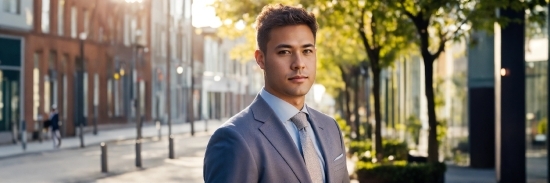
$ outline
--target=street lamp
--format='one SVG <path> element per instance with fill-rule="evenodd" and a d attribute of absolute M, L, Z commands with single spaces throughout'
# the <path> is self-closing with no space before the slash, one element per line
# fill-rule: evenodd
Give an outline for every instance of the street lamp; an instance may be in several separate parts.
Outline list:
<path fill-rule="evenodd" d="M 83 148 L 85 147 L 83 133 L 84 133 L 83 128 L 83 120 L 81 119 L 82 111 L 83 110 L 78 109 L 76 115 L 76 119 L 78 123 L 79 127 L 79 129 L 80 147 Z M 87 38 L 87 32 L 83 32 L 79 34 L 80 42 L 80 65 L 84 64 L 84 42 Z M 77 78 L 80 80 L 82 79 L 82 77 L 79 72 L 82 72 L 83 67 L 79 68 L 76 69 L 80 69 L 75 72 Z M 81 102 L 82 98 L 80 98 L 78 94 L 76 95 L 77 99 L 75 100 L 76 106 L 82 106 Z M 77 90 L 77 92 L 81 93 L 82 91 Z M 96 127 L 94 124 L 94 129 L 95 131 Z M 77 82 L 79 83 L 83 83 L 82 81 Z"/>
<path fill-rule="evenodd" d="M 87 39 L 87 33 L 85 32 L 83 32 L 79 34 L 79 37 L 81 41 L 83 41 Z"/>
<path fill-rule="evenodd" d="M 136 128 L 137 134 L 135 146 L 136 150 L 136 167 L 142 167 L 141 160 L 141 152 L 142 130 L 142 113 L 141 108 L 142 104 L 141 95 L 141 77 L 139 76 L 137 67 L 142 65 L 141 62 L 143 51 L 145 47 L 141 41 L 142 34 L 141 30 L 136 30 L 136 35 L 134 44 L 135 54 L 135 58 L 132 64 L 132 71 L 135 76 L 134 78 L 140 78 L 135 80 L 134 81 L 135 90 L 135 94 L 133 101 L 135 101 L 134 106 L 136 113 L 137 120 L 136 124 Z"/>
<path fill-rule="evenodd" d="M 177 74 L 180 74 L 180 76 L 183 72 L 183 67 L 182 66 L 178 66 L 176 70 Z"/>

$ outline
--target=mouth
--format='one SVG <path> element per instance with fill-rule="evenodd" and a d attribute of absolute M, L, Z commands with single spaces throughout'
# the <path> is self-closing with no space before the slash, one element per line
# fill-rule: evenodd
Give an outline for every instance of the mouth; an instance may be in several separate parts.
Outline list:
<path fill-rule="evenodd" d="M 289 81 L 294 82 L 300 83 L 305 82 L 308 78 L 308 76 L 296 75 L 298 76 L 294 76 L 288 79 Z"/>

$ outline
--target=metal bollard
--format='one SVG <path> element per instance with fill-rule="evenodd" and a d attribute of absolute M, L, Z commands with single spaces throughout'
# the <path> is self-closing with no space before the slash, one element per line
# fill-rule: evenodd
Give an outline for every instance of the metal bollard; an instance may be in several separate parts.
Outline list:
<path fill-rule="evenodd" d="M 21 135 L 22 147 L 25 152 L 26 149 L 27 139 L 26 124 L 24 120 L 22 121 L 21 122 Z"/>
<path fill-rule="evenodd" d="M 174 144 L 174 140 L 172 135 L 170 135 L 169 138 L 169 159 L 173 159 L 175 158 L 174 155 L 174 147 L 173 149 Z"/>
<path fill-rule="evenodd" d="M 136 145 L 135 143 L 136 147 L 135 146 L 136 150 L 136 160 L 135 165 L 136 167 L 140 167 L 140 168 L 142 167 L 141 156 L 141 139 L 137 139 L 139 140 L 136 140 Z"/>
<path fill-rule="evenodd" d="M 208 132 L 208 118 L 204 118 L 205 122 L 205 132 Z"/>
<path fill-rule="evenodd" d="M 107 146 L 103 141 L 100 146 L 101 146 L 101 172 L 105 173 L 108 172 L 107 159 Z"/>

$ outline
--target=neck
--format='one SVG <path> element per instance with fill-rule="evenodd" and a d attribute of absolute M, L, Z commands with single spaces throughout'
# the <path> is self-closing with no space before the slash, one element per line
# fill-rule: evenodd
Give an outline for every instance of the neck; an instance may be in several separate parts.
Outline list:
<path fill-rule="evenodd" d="M 302 109 L 304 106 L 305 100 L 305 96 L 292 96 L 281 94 L 283 93 L 276 92 L 266 86 L 267 87 L 264 87 L 265 90 L 276 97 L 290 104 L 299 110 L 303 110 Z"/>

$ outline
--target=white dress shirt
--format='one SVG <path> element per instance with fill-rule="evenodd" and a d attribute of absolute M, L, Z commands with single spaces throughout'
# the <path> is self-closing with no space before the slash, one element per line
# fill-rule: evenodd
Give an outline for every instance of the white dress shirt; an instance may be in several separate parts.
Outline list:
<path fill-rule="evenodd" d="M 269 106 L 275 113 L 278 118 L 284 125 L 289 134 L 293 140 L 296 146 L 301 153 L 301 148 L 299 135 L 299 131 L 292 121 L 291 123 L 290 119 L 300 112 L 296 107 L 281 99 L 271 94 L 264 89 L 266 88 L 262 88 L 260 95 L 267 103 Z M 311 124 L 306 127 L 309 136 L 312 141 L 318 156 L 322 170 L 323 182 L 326 182 L 325 167 L 325 163 L 317 139 L 313 130 Z M 301 111 L 309 115 L 307 108 L 305 103 Z"/>

